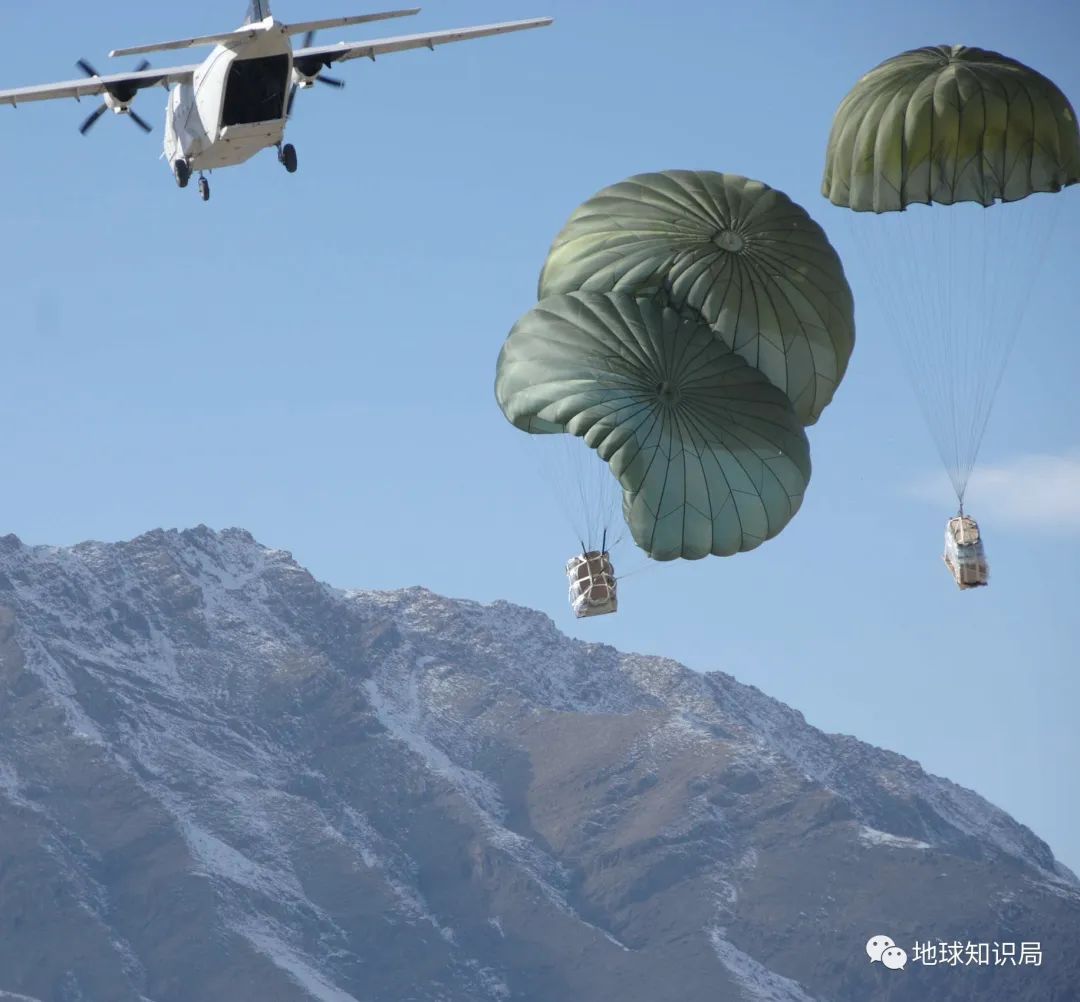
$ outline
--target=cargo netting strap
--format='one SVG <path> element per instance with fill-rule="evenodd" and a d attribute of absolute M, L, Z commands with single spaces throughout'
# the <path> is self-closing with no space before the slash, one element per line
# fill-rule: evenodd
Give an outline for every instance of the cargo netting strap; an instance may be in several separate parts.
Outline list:
<path fill-rule="evenodd" d="M 569 600 L 575 607 L 583 601 L 590 606 L 606 604 L 614 599 L 616 592 L 616 579 L 612 565 L 606 552 L 589 551 L 573 557 L 567 562 L 566 571 L 569 582 Z"/>

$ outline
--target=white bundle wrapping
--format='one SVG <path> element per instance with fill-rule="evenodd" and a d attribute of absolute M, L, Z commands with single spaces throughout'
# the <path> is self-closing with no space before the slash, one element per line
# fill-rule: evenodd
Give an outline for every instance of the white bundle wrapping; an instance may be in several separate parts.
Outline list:
<path fill-rule="evenodd" d="M 588 551 L 571 558 L 566 564 L 566 572 L 570 583 L 569 599 L 576 617 L 583 618 L 617 612 L 616 578 L 607 552 Z"/>
<path fill-rule="evenodd" d="M 943 558 L 960 589 L 965 589 L 987 585 L 989 580 L 989 568 L 977 523 L 967 515 L 959 515 L 949 520 L 945 532 L 945 550 Z"/>

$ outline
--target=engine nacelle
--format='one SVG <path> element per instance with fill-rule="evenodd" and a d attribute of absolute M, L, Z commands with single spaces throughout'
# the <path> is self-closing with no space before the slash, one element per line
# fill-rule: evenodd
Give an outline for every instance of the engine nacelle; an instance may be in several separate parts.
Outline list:
<path fill-rule="evenodd" d="M 313 69 L 311 73 L 304 72 L 298 65 L 294 64 L 292 76 L 294 85 L 301 89 L 307 89 L 313 86 L 322 69 L 321 65 Z"/>
<path fill-rule="evenodd" d="M 116 114 L 129 114 L 134 97 L 125 100 L 117 96 L 110 92 L 106 91 L 103 95 L 105 105 Z"/>

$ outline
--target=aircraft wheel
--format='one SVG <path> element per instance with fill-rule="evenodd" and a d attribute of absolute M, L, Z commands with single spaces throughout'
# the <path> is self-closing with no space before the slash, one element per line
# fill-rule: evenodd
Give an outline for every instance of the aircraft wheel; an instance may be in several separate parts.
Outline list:
<path fill-rule="evenodd" d="M 209 200 L 210 196 L 210 187 L 208 179 L 204 177 L 200 177 L 199 182 L 199 190 L 201 198 L 205 202 Z"/>
<path fill-rule="evenodd" d="M 181 158 L 175 161 L 173 169 L 177 185 L 181 188 L 185 188 L 188 184 L 191 174 L 191 170 L 188 163 L 185 159 Z"/>
<path fill-rule="evenodd" d="M 279 159 L 289 173 L 295 173 L 298 168 L 297 154 L 295 148 L 292 144 L 286 144 L 281 151 Z"/>

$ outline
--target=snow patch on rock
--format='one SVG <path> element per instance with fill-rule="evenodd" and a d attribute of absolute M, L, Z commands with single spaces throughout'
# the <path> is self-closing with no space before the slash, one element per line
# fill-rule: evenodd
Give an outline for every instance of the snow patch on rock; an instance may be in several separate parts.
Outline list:
<path fill-rule="evenodd" d="M 858 839 L 865 844 L 873 846 L 882 846 L 894 848 L 920 850 L 932 848 L 931 844 L 918 840 L 894 835 L 890 833 L 878 830 L 862 824 L 858 831 Z"/>
<path fill-rule="evenodd" d="M 743 1002 L 826 1002 L 826 1000 L 810 995 L 796 982 L 769 970 L 746 953 L 740 950 L 724 937 L 725 929 L 718 927 L 708 929 L 709 940 L 720 961 L 737 982 L 743 994 Z"/>

